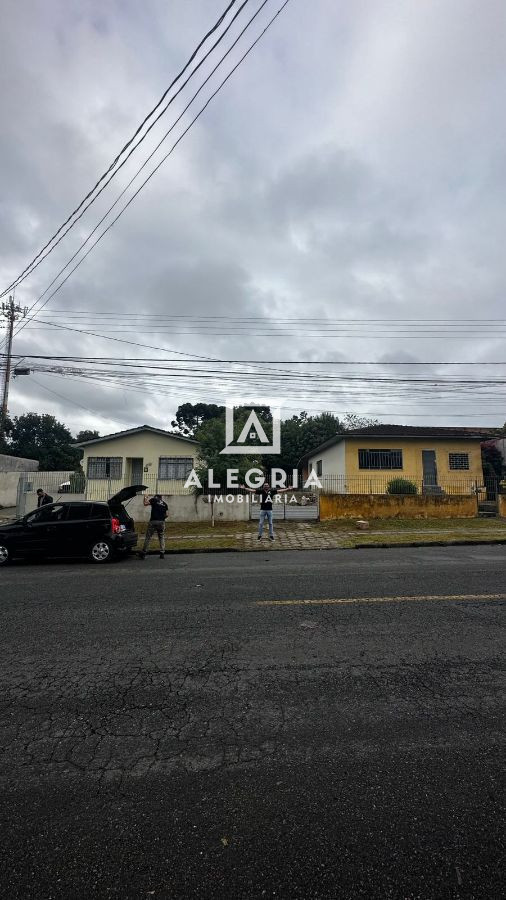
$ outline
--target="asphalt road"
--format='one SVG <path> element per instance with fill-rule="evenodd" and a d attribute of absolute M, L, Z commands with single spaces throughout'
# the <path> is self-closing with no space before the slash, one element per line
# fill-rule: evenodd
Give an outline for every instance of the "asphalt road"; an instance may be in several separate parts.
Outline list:
<path fill-rule="evenodd" d="M 497 898 L 505 895 L 500 867 L 504 853 L 501 766 L 504 748 L 502 659 L 506 589 L 506 553 L 502 546 L 387 550 L 185 555 L 123 562 L 102 568 L 80 563 L 14 566 L 0 572 L 1 750 L 1 896 L 12 898 L 404 898 Z"/>

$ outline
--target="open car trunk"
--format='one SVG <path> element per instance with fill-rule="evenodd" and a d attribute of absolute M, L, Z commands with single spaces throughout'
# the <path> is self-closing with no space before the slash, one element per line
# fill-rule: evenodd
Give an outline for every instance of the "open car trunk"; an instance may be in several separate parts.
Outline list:
<path fill-rule="evenodd" d="M 121 525 L 124 525 L 127 530 L 134 530 L 134 522 L 123 504 L 146 489 L 145 485 L 132 485 L 122 489 L 114 495 L 107 501 L 112 514 L 119 519 Z"/>

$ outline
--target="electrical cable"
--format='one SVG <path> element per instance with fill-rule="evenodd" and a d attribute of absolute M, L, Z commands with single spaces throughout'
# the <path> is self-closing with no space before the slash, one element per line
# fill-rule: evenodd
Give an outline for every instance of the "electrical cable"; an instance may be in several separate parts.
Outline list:
<path fill-rule="evenodd" d="M 137 189 L 125 205 L 94 242 L 91 246 L 50 295 L 46 299 L 33 316 L 25 318 L 15 333 L 16 335 L 27 326 L 55 295 L 119 219 L 173 152 L 220 91 L 262 38 L 291 0 L 284 0 L 284 2 L 250 46 L 210 96 L 166 154 Z M 104 216 L 82 244 L 71 259 L 58 274 L 51 284 L 35 302 L 30 308 L 29 313 L 45 294 L 49 288 L 76 257 L 128 188 L 138 173 L 133 178 Z M 264 0 L 259 12 L 269 0 Z M 247 23 L 246 28 L 255 17 L 258 13 Z M 245 28 L 238 39 L 243 35 Z"/>
<path fill-rule="evenodd" d="M 134 151 L 145 139 L 154 125 L 161 117 L 188 82 L 199 69 L 222 40 L 248 1 L 244 0 L 242 5 L 220 37 L 195 68 L 183 85 L 172 98 L 128 155 L 121 165 L 116 168 L 118 162 L 125 152 L 133 143 L 148 121 L 160 107 L 174 85 L 179 81 L 209 37 L 220 27 L 228 13 L 238 0 L 231 0 L 224 12 L 213 26 L 199 43 L 183 68 L 173 80 L 158 102 L 143 120 L 133 135 L 122 148 L 113 161 L 88 193 L 26 267 L 0 295 L 0 299 L 27 278 L 37 267 L 55 248 L 91 205 L 98 197 Z M 61 232 L 85 205 L 88 199 L 93 198 L 56 243 L 50 247 Z M 114 169 L 113 175 L 94 197 L 95 191 Z"/>

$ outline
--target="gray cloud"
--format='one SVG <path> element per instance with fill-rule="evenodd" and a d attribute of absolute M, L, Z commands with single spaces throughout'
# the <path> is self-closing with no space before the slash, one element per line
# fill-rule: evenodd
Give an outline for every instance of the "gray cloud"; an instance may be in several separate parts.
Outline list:
<path fill-rule="evenodd" d="M 265 317 L 255 328 L 272 328 L 287 319 L 376 319 L 428 317 L 453 319 L 501 317 L 506 269 L 502 238 L 506 223 L 503 117 L 506 83 L 502 31 L 503 3 L 453 0 L 335 4 L 327 0 L 306 4 L 294 0 L 156 177 L 46 308 L 93 311 L 91 332 L 104 330 L 106 311 L 167 315 Z M 2 283 L 8 283 L 89 188 L 162 91 L 223 4 L 216 2 L 110 2 L 33 2 L 30 6 L 8 3 L 0 43 L 3 74 L 0 226 Z M 313 335 L 302 321 L 291 338 L 260 337 L 251 326 L 238 338 L 226 333 L 182 335 L 169 328 L 148 334 L 110 334 L 183 353 L 226 358 L 417 360 L 502 358 L 503 338 L 478 334 L 472 341 L 453 334 L 428 340 L 394 337 L 386 327 L 368 326 L 367 336 Z M 178 404 L 200 393 L 175 378 L 160 400 L 153 385 L 140 393 L 38 374 L 35 381 L 17 379 L 11 390 L 11 413 L 33 408 L 55 413 L 74 428 L 141 422 L 167 423 Z M 402 414 L 455 415 L 499 421 L 500 402 L 396 401 L 342 393 L 329 401 L 309 388 L 294 393 L 293 406 L 363 411 L 402 422 Z M 152 357 L 155 351 L 53 328 L 28 326 L 16 340 L 16 352 Z M 136 156 L 68 238 L 17 292 L 17 299 L 28 306 L 42 292 L 136 169 Z M 220 400 L 225 385 L 218 379 L 200 390 L 204 399 Z M 144 149 L 150 151 L 163 132 L 162 123 Z M 68 402 L 48 393 L 49 388 L 68 398 Z"/>

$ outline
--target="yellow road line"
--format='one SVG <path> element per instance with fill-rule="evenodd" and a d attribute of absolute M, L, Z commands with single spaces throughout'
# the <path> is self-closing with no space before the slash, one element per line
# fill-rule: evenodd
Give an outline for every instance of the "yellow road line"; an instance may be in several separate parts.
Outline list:
<path fill-rule="evenodd" d="M 425 601 L 447 601 L 506 600 L 506 594 L 463 594 L 459 595 L 427 595 L 405 596 L 375 597 L 347 598 L 296 599 L 280 600 L 266 600 L 256 601 L 256 605 L 265 606 L 302 605 L 337 605 L 344 604 L 377 603 L 412 602 Z"/>

